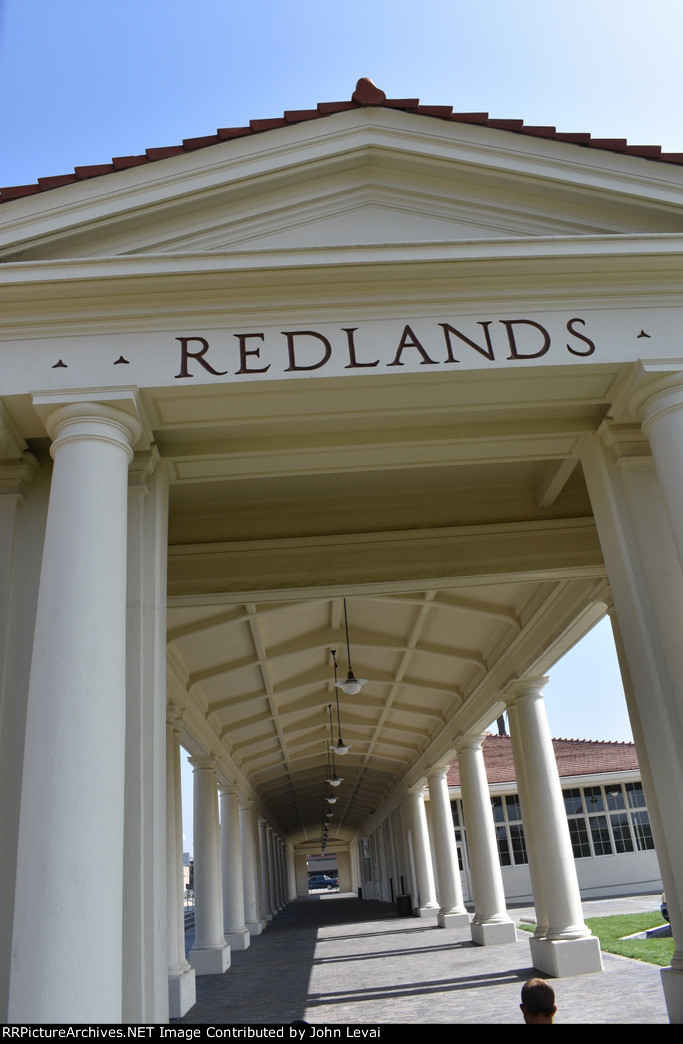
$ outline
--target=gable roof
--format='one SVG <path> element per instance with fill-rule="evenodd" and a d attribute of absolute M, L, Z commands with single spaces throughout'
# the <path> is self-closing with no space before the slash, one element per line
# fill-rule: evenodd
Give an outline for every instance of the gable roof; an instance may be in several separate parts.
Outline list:
<path fill-rule="evenodd" d="M 320 103 L 313 109 L 285 111 L 281 117 L 251 120 L 247 126 L 218 129 L 215 135 L 184 139 L 181 145 L 147 149 L 144 154 L 112 158 L 112 163 L 75 167 L 73 173 L 40 178 L 33 184 L 0 188 L 0 204 L 67 185 L 198 150 L 233 139 L 263 133 L 269 130 L 319 119 L 362 107 L 382 107 L 455 123 L 474 124 L 500 130 L 659 161 L 683 166 L 683 153 L 665 153 L 658 145 L 630 145 L 624 138 L 593 138 L 590 133 L 574 133 L 558 132 L 555 127 L 525 125 L 523 120 L 491 118 L 487 112 L 454 112 L 452 106 L 421 105 L 418 99 L 390 99 L 368 78 L 360 78 L 350 101 Z"/>
<path fill-rule="evenodd" d="M 638 763 L 634 744 L 626 742 L 565 739 L 553 739 L 553 747 L 560 777 L 580 776 L 625 771 L 638 771 Z M 482 745 L 488 784 L 515 782 L 516 778 L 510 737 L 486 733 Z M 460 787 L 459 765 L 456 759 L 449 767 L 447 778 L 449 787 Z"/>

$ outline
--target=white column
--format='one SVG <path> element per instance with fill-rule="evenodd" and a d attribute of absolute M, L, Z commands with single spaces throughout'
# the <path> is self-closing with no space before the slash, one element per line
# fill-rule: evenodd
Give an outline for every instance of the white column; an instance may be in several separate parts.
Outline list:
<path fill-rule="evenodd" d="M 544 938 L 548 930 L 548 918 L 540 869 L 542 860 L 541 849 L 537 837 L 534 816 L 534 800 L 527 784 L 522 735 L 519 727 L 513 686 L 512 695 L 506 697 L 506 704 L 517 787 L 520 805 L 536 919 L 536 928 L 534 933 L 537 938 Z"/>
<path fill-rule="evenodd" d="M 150 451 L 137 453 L 129 471 L 128 518 L 126 759 L 125 778 L 124 877 L 126 884 L 123 927 L 124 970 L 123 1020 L 130 1024 L 165 1023 L 169 1014 L 168 949 L 164 936 L 167 926 L 166 895 L 166 782 L 164 726 L 166 710 L 166 603 L 168 488 L 166 469 L 162 464 L 155 446 Z"/>
<path fill-rule="evenodd" d="M 439 905 L 436 900 L 436 896 L 424 800 L 424 792 L 421 787 L 419 790 L 408 795 L 410 807 L 413 837 L 413 850 L 418 891 L 418 904 L 416 912 L 419 917 L 429 916 L 439 911 Z"/>
<path fill-rule="evenodd" d="M 239 810 L 240 837 L 241 845 L 243 894 L 245 923 L 250 935 L 257 935 L 262 932 L 264 925 L 260 918 L 258 909 L 257 894 L 258 879 L 256 857 L 254 830 L 254 812 L 252 803 L 240 803 Z"/>
<path fill-rule="evenodd" d="M 279 912 L 276 896 L 275 885 L 275 867 L 274 844 L 274 832 L 272 827 L 266 823 L 267 879 L 267 893 L 268 903 L 272 916 L 276 916 Z"/>
<path fill-rule="evenodd" d="M 656 470 L 678 553 L 679 561 L 683 567 L 683 374 L 655 381 L 652 385 L 645 385 L 635 398 L 642 425 L 643 431 L 649 441 Z"/>
<path fill-rule="evenodd" d="M 21 779 L 31 655 L 51 469 L 49 460 L 39 466 L 37 459 L 27 453 L 22 457 L 23 443 L 13 450 L 10 440 L 3 436 L 3 411 L 0 405 L 0 477 L 0 650 L 0 826 L 0 881 L 4 882 L 4 898 L 0 906 L 0 1023 L 6 1023 L 13 921 Z"/>
<path fill-rule="evenodd" d="M 260 873 L 260 890 L 261 916 L 268 922 L 273 919 L 273 911 L 270 902 L 268 845 L 267 834 L 267 826 L 265 821 L 259 816 L 258 823 L 259 857 Z"/>
<path fill-rule="evenodd" d="M 290 845 L 287 848 L 287 869 L 288 895 L 290 900 L 294 900 L 296 897 L 296 882 L 295 859 L 294 852 Z"/>
<path fill-rule="evenodd" d="M 222 883 L 224 925 L 224 937 L 232 950 L 247 950 L 251 937 L 245 923 L 243 889 L 242 860 L 237 786 L 233 785 L 220 785 L 219 790 L 220 798 Z"/>
<path fill-rule="evenodd" d="M 447 770 L 443 768 L 428 774 L 430 804 L 432 809 L 432 825 L 439 892 L 441 906 L 438 916 L 438 924 L 443 928 L 469 927 L 470 919 L 464 906 L 453 823 L 446 776 Z"/>
<path fill-rule="evenodd" d="M 13 1023 L 116 1023 L 122 1020 L 122 942 L 125 714 L 127 483 L 132 447 L 140 432 L 139 421 L 124 410 L 135 407 L 131 397 L 123 396 L 121 409 L 99 403 L 40 400 L 52 446 L 54 466 L 42 562 L 28 701 L 19 834 L 9 1013 Z M 67 891 L 78 897 L 78 902 L 64 902 Z M 41 988 L 36 990 L 36 969 L 40 969 Z"/>
<path fill-rule="evenodd" d="M 467 843 L 474 896 L 475 915 L 471 923 L 471 935 L 473 943 L 481 945 L 515 942 L 517 937 L 515 926 L 506 911 L 505 897 L 482 745 L 483 735 L 464 737 L 457 745 L 458 761 L 467 835 Z"/>
<path fill-rule="evenodd" d="M 634 447 L 631 429 L 626 429 L 622 444 L 620 428 L 604 424 L 600 434 L 582 440 L 581 460 L 595 516 L 621 635 L 621 659 L 628 664 L 624 682 L 639 763 L 650 772 L 647 803 L 668 904 L 675 947 L 671 968 L 661 971 L 670 1021 L 683 1023 L 683 786 L 683 599 L 683 574 L 670 519 L 672 508 L 666 505 L 663 488 L 647 443 Z"/>
<path fill-rule="evenodd" d="M 167 907 L 168 980 L 169 1014 L 170 1018 L 180 1018 L 196 1003 L 195 972 L 185 957 L 183 886 L 182 837 L 182 815 L 180 745 L 180 728 L 181 713 L 177 707 L 170 705 L 167 710 L 166 744 L 166 781 L 167 827 L 166 831 Z"/>
<path fill-rule="evenodd" d="M 282 909 L 287 905 L 286 865 L 285 867 L 285 846 L 282 839 L 278 837 L 278 874 L 280 889 L 280 898 Z"/>
<path fill-rule="evenodd" d="M 223 934 L 223 911 L 220 860 L 217 781 L 217 758 L 213 756 L 199 756 L 188 759 L 193 767 L 194 869 L 195 903 L 195 940 L 189 955 L 190 962 L 198 974 L 221 974 L 230 966 L 230 951 Z"/>
<path fill-rule="evenodd" d="M 563 797 L 541 690 L 546 682 L 545 678 L 521 679 L 507 690 L 516 697 L 517 723 L 522 742 L 527 788 L 533 799 L 534 831 L 541 859 L 539 868 L 548 919 L 548 929 L 544 938 L 532 937 L 531 950 L 535 968 L 554 976 L 567 976 L 603 970 L 599 942 L 584 923 L 575 865 Z"/>
<path fill-rule="evenodd" d="M 281 864 L 281 842 L 279 837 L 273 832 L 273 878 L 274 900 L 278 912 L 281 912 L 284 905 L 282 895 Z"/>

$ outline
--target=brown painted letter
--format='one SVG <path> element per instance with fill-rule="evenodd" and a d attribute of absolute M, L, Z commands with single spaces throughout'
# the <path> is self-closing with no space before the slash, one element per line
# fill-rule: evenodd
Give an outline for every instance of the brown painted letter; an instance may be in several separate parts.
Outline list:
<path fill-rule="evenodd" d="M 188 378 L 193 376 L 188 369 L 188 363 L 190 358 L 196 359 L 206 370 L 214 375 L 225 375 L 229 371 L 219 371 L 213 368 L 203 357 L 209 349 L 209 342 L 203 337 L 193 336 L 195 337 L 179 337 L 175 339 L 181 342 L 181 366 L 180 373 L 175 375 L 175 379 L 182 378 Z M 195 352 L 188 351 L 188 343 L 192 341 L 196 341 L 203 345 L 201 349 Z"/>
<path fill-rule="evenodd" d="M 400 340 L 396 355 L 394 359 L 388 366 L 400 366 L 405 364 L 400 361 L 400 356 L 406 347 L 415 347 L 422 356 L 421 365 L 428 364 L 437 365 L 438 361 L 431 359 L 424 348 L 416 337 L 410 326 L 406 325 Z"/>
<path fill-rule="evenodd" d="M 460 331 L 446 323 L 437 324 L 442 327 L 444 331 L 448 356 L 446 362 L 451 363 L 456 363 L 460 361 L 453 356 L 450 334 L 454 334 L 467 344 L 478 352 L 491 360 L 495 359 L 489 328 L 492 321 L 481 321 L 477 323 L 483 328 L 487 347 L 486 349 L 469 338 Z"/>
<path fill-rule="evenodd" d="M 372 362 L 358 362 L 356 358 L 354 338 L 353 335 L 358 328 L 342 328 L 347 335 L 350 362 L 345 368 L 375 367 L 379 364 L 379 360 Z"/>
<path fill-rule="evenodd" d="M 331 345 L 327 338 L 320 334 L 314 331 L 282 331 L 287 340 L 290 365 L 283 372 L 311 370 L 320 368 L 327 363 L 331 355 Z M 325 346 L 325 351 L 321 360 L 317 363 L 306 365 L 298 365 L 295 360 L 294 343 L 294 338 L 302 336 L 314 337 L 321 341 Z"/>
<path fill-rule="evenodd" d="M 579 323 L 585 326 L 585 321 L 580 318 L 572 318 L 567 322 L 566 327 L 568 332 L 585 342 L 588 346 L 587 350 L 579 351 L 573 348 L 568 344 L 566 346 L 569 352 L 578 356 L 587 356 L 593 354 L 596 347 L 594 342 L 574 328 L 573 324 Z"/>
<path fill-rule="evenodd" d="M 534 321 L 521 319 L 519 320 L 501 320 L 500 322 L 506 327 L 511 353 L 507 358 L 510 360 L 515 359 L 521 359 L 536 358 L 544 355 L 548 351 L 551 341 L 550 336 L 546 329 Z M 544 338 L 544 342 L 541 348 L 535 352 L 529 352 L 525 354 L 520 353 L 517 347 L 513 327 L 516 325 L 525 325 L 530 326 L 540 331 Z"/>
<path fill-rule="evenodd" d="M 270 363 L 264 367 L 250 369 L 247 365 L 247 356 L 253 356 L 260 357 L 260 346 L 250 349 L 246 349 L 246 342 L 247 338 L 259 338 L 262 342 L 264 339 L 264 333 L 249 333 L 247 334 L 238 334 L 232 335 L 238 338 L 240 354 L 240 368 L 236 370 L 236 374 L 249 373 L 265 373 L 270 367 Z"/>

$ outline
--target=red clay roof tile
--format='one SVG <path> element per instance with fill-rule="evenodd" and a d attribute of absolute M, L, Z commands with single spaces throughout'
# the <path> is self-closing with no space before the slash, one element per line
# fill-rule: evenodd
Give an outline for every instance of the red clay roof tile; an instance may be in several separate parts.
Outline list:
<path fill-rule="evenodd" d="M 76 167 L 74 169 L 76 176 L 79 180 L 85 180 L 94 177 L 98 177 L 111 172 L 114 170 L 113 163 L 108 164 L 92 165 L 87 165 Z"/>
<path fill-rule="evenodd" d="M 194 151 L 217 143 L 221 140 L 218 134 L 217 134 L 185 139 L 183 141 L 183 146 L 186 151 Z"/>
<path fill-rule="evenodd" d="M 213 135 L 185 139 L 182 145 L 147 149 L 143 155 L 115 158 L 111 164 L 76 167 L 74 173 L 39 179 L 35 185 L 12 186 L 0 189 L 0 203 L 32 195 L 85 179 L 99 176 L 194 151 L 236 138 L 287 126 L 355 109 L 359 107 L 377 106 L 414 113 L 430 118 L 447 120 L 453 122 L 486 126 L 495 129 L 620 153 L 683 166 L 683 153 L 663 153 L 659 146 L 629 146 L 626 139 L 592 138 L 590 134 L 557 132 L 554 127 L 526 125 L 520 119 L 492 119 L 487 112 L 456 113 L 450 106 L 421 105 L 418 98 L 389 99 L 369 78 L 360 78 L 350 101 L 328 102 L 319 103 L 315 109 L 287 110 L 282 117 L 251 120 L 248 126 L 220 129 Z"/>
<path fill-rule="evenodd" d="M 78 180 L 75 173 L 60 175 L 51 177 L 41 178 L 38 179 L 38 183 L 42 189 L 48 189 L 66 184 L 72 184 Z"/>
<path fill-rule="evenodd" d="M 374 83 L 369 77 L 364 77 L 358 80 L 355 91 L 352 96 L 352 100 L 363 106 L 381 106 L 386 100 L 386 94 L 379 88 Z"/>
<path fill-rule="evenodd" d="M 140 165 L 149 161 L 146 155 L 133 155 L 135 156 L 114 157 L 112 161 L 114 168 L 117 170 L 127 169 L 131 167 Z"/>
<path fill-rule="evenodd" d="M 634 744 L 624 742 L 553 739 L 553 747 L 560 777 L 587 775 L 598 775 L 602 773 L 635 771 L 639 768 Z M 515 782 L 516 778 L 510 737 L 486 733 L 482 744 L 488 784 Z M 457 759 L 448 767 L 448 785 L 457 787 L 461 784 Z"/>

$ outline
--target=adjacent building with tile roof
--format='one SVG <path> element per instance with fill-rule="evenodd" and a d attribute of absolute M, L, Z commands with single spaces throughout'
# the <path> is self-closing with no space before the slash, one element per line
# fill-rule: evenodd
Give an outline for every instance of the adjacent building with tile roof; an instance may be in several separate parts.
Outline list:
<path fill-rule="evenodd" d="M 648 814 L 643 793 L 634 743 L 569 739 L 552 739 L 562 789 L 582 896 L 589 899 L 598 896 L 654 891 L 661 889 L 661 881 Z M 486 733 L 482 746 L 492 805 L 506 897 L 511 901 L 531 900 L 531 884 L 528 871 L 527 854 L 510 736 Z M 450 765 L 447 776 L 465 895 L 470 891 L 467 845 L 467 827 L 460 798 L 460 773 L 457 759 Z"/>

